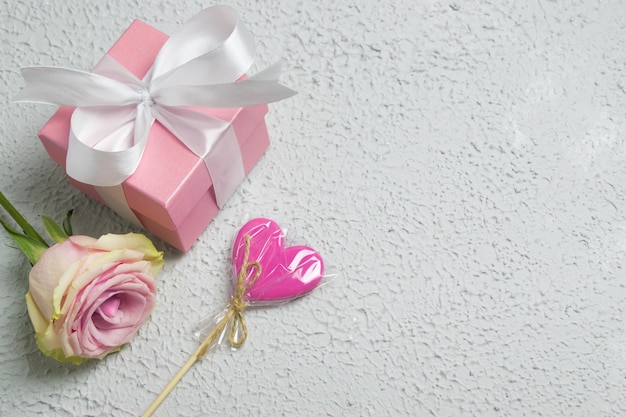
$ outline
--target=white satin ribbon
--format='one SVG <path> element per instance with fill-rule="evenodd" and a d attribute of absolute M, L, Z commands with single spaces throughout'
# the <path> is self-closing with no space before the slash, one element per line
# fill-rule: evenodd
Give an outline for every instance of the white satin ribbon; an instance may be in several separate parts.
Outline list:
<path fill-rule="evenodd" d="M 29 67 L 21 70 L 26 84 L 15 100 L 77 107 L 72 116 L 66 168 L 67 174 L 78 181 L 96 186 L 109 187 L 118 185 L 134 173 L 141 159 L 153 123 L 157 120 L 193 152 L 203 159 L 212 180 L 218 208 L 222 206 L 244 178 L 244 170 L 238 143 L 231 124 L 185 107 L 192 106 L 213 108 L 242 107 L 281 100 L 296 93 L 278 83 L 279 65 L 274 66 L 245 80 L 237 81 L 248 71 L 254 60 L 254 40 L 233 9 L 227 6 L 214 6 L 202 11 L 191 19 L 163 45 L 151 68 L 141 81 L 107 54 L 92 73 L 65 68 L 49 67 Z"/>

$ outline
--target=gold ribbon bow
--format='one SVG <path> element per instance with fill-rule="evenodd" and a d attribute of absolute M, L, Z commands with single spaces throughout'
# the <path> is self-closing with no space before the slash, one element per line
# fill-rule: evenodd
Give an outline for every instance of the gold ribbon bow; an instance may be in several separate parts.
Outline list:
<path fill-rule="evenodd" d="M 245 294 L 257 280 L 261 274 L 262 268 L 258 261 L 249 262 L 250 240 L 250 235 L 244 235 L 245 241 L 245 249 L 243 262 L 237 278 L 234 295 L 232 296 L 226 313 L 222 319 L 220 319 L 213 330 L 202 343 L 196 352 L 198 359 L 202 358 L 213 344 L 218 336 L 222 334 L 226 326 L 230 324 L 229 341 L 234 348 L 239 348 L 244 344 L 247 337 L 247 326 L 244 318 L 243 313 L 247 306 L 244 297 Z M 256 275 L 246 283 L 247 272 L 252 268 L 256 268 Z M 238 334 L 238 330 L 241 330 L 241 335 Z"/>

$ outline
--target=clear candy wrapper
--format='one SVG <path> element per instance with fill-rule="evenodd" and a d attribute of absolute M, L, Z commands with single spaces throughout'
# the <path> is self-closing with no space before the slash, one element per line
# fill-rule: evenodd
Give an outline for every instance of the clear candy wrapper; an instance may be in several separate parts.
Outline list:
<path fill-rule="evenodd" d="M 305 295 L 315 289 L 323 279 L 325 271 L 324 263 L 319 253 L 308 246 L 298 245 L 285 247 L 285 234 L 276 222 L 263 218 L 258 218 L 249 221 L 241 228 L 235 239 L 232 252 L 231 299 L 227 307 L 215 315 L 200 322 L 194 329 L 194 335 L 199 341 L 204 339 L 230 315 L 229 311 L 237 311 L 256 306 L 273 306 L 285 303 Z M 241 346 L 247 336 L 245 321 L 239 319 L 238 314 L 233 314 L 209 348 L 216 346 L 227 340 L 234 349 Z M 246 305 L 236 305 L 242 302 Z"/>
<path fill-rule="evenodd" d="M 325 278 L 325 266 L 320 254 L 311 247 L 301 245 L 285 246 L 285 234 L 276 222 L 265 218 L 257 218 L 249 221 L 239 230 L 234 242 L 232 252 L 231 297 L 225 309 L 203 321 L 196 326 L 194 333 L 202 342 L 199 347 L 142 416 L 147 417 L 154 411 L 187 371 L 213 347 L 227 341 L 234 350 L 245 344 L 248 332 L 243 313 L 249 307 L 279 305 L 306 295 L 318 287 Z"/>

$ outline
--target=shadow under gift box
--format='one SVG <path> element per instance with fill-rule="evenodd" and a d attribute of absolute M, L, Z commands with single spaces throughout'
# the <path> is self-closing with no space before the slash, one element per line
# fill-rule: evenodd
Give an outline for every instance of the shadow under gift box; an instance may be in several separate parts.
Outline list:
<path fill-rule="evenodd" d="M 211 180 L 203 160 L 191 151 L 156 120 L 150 133 L 142 159 L 135 173 L 125 180 L 122 187 L 129 206 L 146 229 L 183 252 L 189 249 L 219 210 L 216 203 Z M 231 123 L 234 129 L 241 151 L 246 176 L 269 146 L 269 139 L 264 117 L 268 110 L 267 105 L 262 104 L 243 108 L 193 109 Z M 136 19 L 107 53 L 140 79 L 147 73 L 162 46 L 168 39 L 167 35 Z M 65 169 L 71 118 L 74 108 L 62 106 L 40 130 L 39 137 L 50 157 Z M 106 205 L 93 186 L 68 178 L 71 184 L 89 196 Z"/>

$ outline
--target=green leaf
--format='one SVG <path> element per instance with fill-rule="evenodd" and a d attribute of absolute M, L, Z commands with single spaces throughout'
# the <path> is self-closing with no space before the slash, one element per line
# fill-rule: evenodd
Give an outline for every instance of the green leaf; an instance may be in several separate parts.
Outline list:
<path fill-rule="evenodd" d="M 0 191 L 0 204 L 15 221 L 22 229 L 25 235 L 31 238 L 48 247 L 48 245 L 42 237 L 38 233 L 28 222 L 17 210 Z"/>
<path fill-rule="evenodd" d="M 12 228 L 4 221 L 0 220 L 0 223 L 5 229 L 16 243 L 21 251 L 26 255 L 32 265 L 34 265 L 48 248 L 47 244 L 43 244 L 37 240 L 18 232 Z"/>
<path fill-rule="evenodd" d="M 64 221 L 63 222 L 63 228 L 67 236 L 72 236 L 73 234 L 73 230 L 71 224 L 71 219 L 74 210 L 72 209 L 73 210 L 69 210 Z"/>
<path fill-rule="evenodd" d="M 60 243 L 66 240 L 68 236 L 62 227 L 58 224 L 51 218 L 42 214 L 41 219 L 44 227 L 48 234 L 55 242 Z"/>

